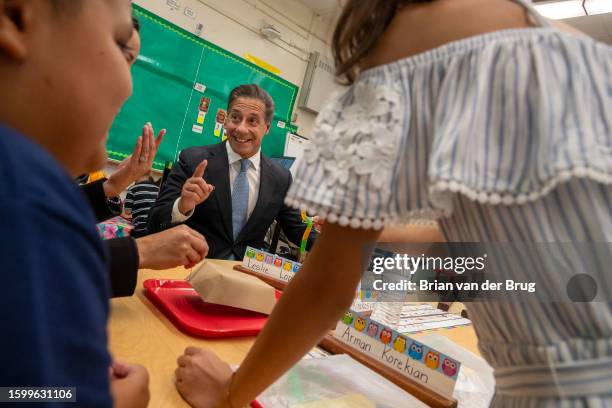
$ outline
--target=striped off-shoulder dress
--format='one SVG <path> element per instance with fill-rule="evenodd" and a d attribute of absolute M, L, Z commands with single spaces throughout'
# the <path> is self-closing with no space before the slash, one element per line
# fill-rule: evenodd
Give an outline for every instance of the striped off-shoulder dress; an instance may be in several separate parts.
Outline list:
<path fill-rule="evenodd" d="M 612 243 L 612 49 L 605 44 L 557 30 L 537 14 L 526 0 L 513 0 L 524 5 L 537 24 L 531 28 L 503 30 L 461 40 L 363 72 L 352 86 L 333 97 L 319 114 L 310 145 L 301 162 L 286 200 L 287 204 L 301 208 L 340 225 L 367 229 L 410 220 L 430 219 L 438 223 L 449 242 Z M 485 302 L 468 304 L 482 354 L 495 369 L 496 391 L 493 406 L 514 407 L 612 407 L 612 310 L 609 296 L 594 302 Z M 612 264 L 607 267 L 600 286 L 609 288 L 612 280 Z M 558 261 L 582 262 L 561 252 Z M 529 259 L 517 269 L 529 275 Z"/>

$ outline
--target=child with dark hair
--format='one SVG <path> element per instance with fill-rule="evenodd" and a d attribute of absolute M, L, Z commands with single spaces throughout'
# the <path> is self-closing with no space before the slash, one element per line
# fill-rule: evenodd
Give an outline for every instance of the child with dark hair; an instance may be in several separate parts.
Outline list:
<path fill-rule="evenodd" d="M 107 349 L 108 290 L 107 255 L 96 232 L 94 216 L 73 180 L 77 175 L 101 169 L 106 162 L 105 141 L 113 119 L 132 91 L 130 61 L 133 56 L 128 46 L 134 31 L 130 0 L 59 0 L 51 1 L 12 0 L 0 2 L 0 177 L 0 256 L 3 260 L 2 279 L 5 291 L 0 299 L 0 316 L 5 332 L 0 338 L 0 385 L 17 387 L 75 387 L 77 405 L 91 407 L 145 407 L 148 401 L 148 374 L 143 366 L 112 362 Z"/>
<path fill-rule="evenodd" d="M 150 209 L 156 201 L 160 188 L 159 183 L 155 181 L 150 173 L 141 178 L 134 184 L 128 188 L 124 204 L 124 211 L 126 215 L 130 216 L 134 227 L 132 234 L 135 237 L 140 237 L 148 234 L 147 226 Z"/>

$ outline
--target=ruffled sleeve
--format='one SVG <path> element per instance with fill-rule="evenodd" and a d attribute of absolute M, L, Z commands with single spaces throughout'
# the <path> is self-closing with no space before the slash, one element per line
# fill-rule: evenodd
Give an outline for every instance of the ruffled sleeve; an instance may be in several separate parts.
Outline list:
<path fill-rule="evenodd" d="M 612 182 L 612 49 L 608 45 L 551 29 L 499 34 L 490 44 L 470 50 L 464 57 L 463 69 L 447 69 L 444 82 L 459 85 L 442 87 L 433 113 L 435 134 L 425 135 L 433 140 L 433 148 L 428 158 L 427 189 L 430 205 L 443 215 L 452 215 L 455 195 L 460 194 L 479 204 L 513 206 L 536 202 L 562 184 L 572 179 L 589 179 L 606 185 Z"/>
<path fill-rule="evenodd" d="M 393 201 L 395 180 L 394 170 L 402 137 L 402 127 L 406 119 L 402 103 L 402 94 L 386 83 L 385 78 L 373 76 L 359 81 L 347 90 L 333 96 L 317 118 L 309 146 L 305 151 L 286 199 L 287 204 L 318 215 L 327 221 L 354 228 L 379 229 L 390 220 L 389 203 Z"/>
<path fill-rule="evenodd" d="M 346 92 L 333 98 L 318 117 L 310 144 L 287 197 L 287 203 L 319 215 L 329 221 L 358 228 L 380 228 L 386 224 L 410 221 L 433 220 L 453 215 L 455 201 L 459 194 L 482 205 L 522 205 L 539 200 L 562 183 L 575 178 L 586 178 L 604 184 L 612 184 L 612 47 L 549 28 L 498 31 L 454 42 L 424 53 L 367 71 Z"/>

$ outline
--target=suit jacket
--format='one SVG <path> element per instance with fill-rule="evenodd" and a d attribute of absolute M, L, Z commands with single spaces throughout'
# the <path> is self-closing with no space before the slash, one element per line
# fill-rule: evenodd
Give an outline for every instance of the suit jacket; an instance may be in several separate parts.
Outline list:
<path fill-rule="evenodd" d="M 130 296 L 134 293 L 137 281 L 137 277 L 139 262 L 139 257 L 136 242 L 132 236 L 112 239 L 104 241 L 109 255 L 109 277 L 111 288 L 111 297 L 117 297 Z M 103 189 L 103 184 L 106 179 L 101 179 L 94 182 L 81 186 L 81 189 L 87 198 L 96 216 L 97 222 L 101 222 L 111 218 L 119 214 L 115 208 L 111 208 L 109 205 Z"/>
<path fill-rule="evenodd" d="M 284 205 L 284 199 L 292 181 L 290 172 L 274 163 L 262 153 L 260 167 L 260 182 L 258 200 L 252 213 L 239 235 L 234 239 L 232 229 L 232 207 L 228 157 L 225 143 L 199 147 L 194 147 L 183 150 L 161 190 L 158 198 L 150 213 L 148 229 L 151 233 L 172 227 L 172 210 L 175 200 L 180 197 L 184 182 L 192 176 L 197 166 L 202 160 L 207 159 L 208 163 L 204 176 L 205 180 L 216 188 L 206 200 L 196 207 L 192 216 L 185 223 L 190 227 L 203 234 L 207 240 L 209 247 L 208 258 L 225 259 L 230 258 L 233 254 L 236 259 L 242 259 L 247 246 L 262 248 L 267 230 L 276 218 L 288 239 L 292 242 L 299 245 L 306 226 L 302 223 L 299 211 Z"/>

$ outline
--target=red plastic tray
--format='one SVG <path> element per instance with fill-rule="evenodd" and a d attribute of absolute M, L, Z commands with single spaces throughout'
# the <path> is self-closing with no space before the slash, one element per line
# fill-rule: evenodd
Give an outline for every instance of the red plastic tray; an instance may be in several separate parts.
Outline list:
<path fill-rule="evenodd" d="M 204 302 L 190 284 L 184 280 L 150 279 L 143 282 L 147 298 L 161 310 L 177 327 L 186 333 L 196 337 L 213 338 L 253 336 L 259 333 L 267 321 L 267 315 L 236 308 L 208 303 Z M 277 300 L 281 295 L 277 290 L 276 294 Z"/>

